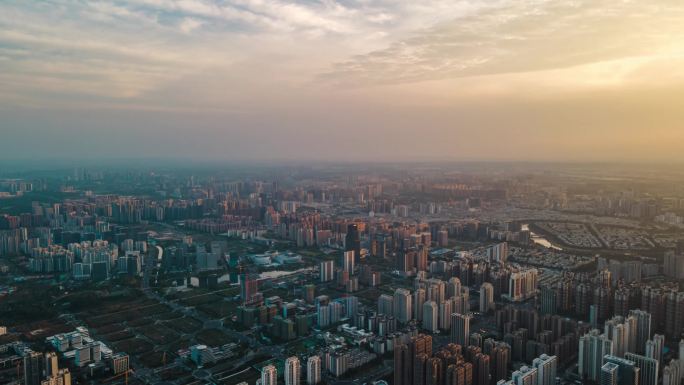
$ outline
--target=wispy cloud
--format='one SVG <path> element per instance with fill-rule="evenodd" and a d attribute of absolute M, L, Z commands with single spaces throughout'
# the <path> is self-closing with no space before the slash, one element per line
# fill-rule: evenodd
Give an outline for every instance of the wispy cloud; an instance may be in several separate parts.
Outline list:
<path fill-rule="evenodd" d="M 538 73 L 538 79 L 549 79 L 548 71 L 583 66 L 575 74 L 597 78 L 621 61 L 620 79 L 645 73 L 640 68 L 684 54 L 684 6 L 673 0 L 635 1 L 584 0 L 568 1 L 542 0 L 428 0 L 424 1 L 348 0 L 291 1 L 281 0 L 114 0 L 29 2 L 10 0 L 0 2 L 0 94 L 23 95 L 19 100 L 92 102 L 91 97 L 127 105 L 132 101 L 153 106 L 175 104 L 181 90 L 173 88 L 202 83 L 193 98 L 216 107 L 223 103 L 270 99 L 276 95 L 302 95 L 320 87 L 323 94 L 340 85 L 367 87 L 518 73 Z M 576 81 L 578 85 L 594 84 L 590 81 Z M 565 77 L 554 75 L 560 84 Z"/>
<path fill-rule="evenodd" d="M 464 18 L 443 21 L 431 27 L 416 31 L 408 37 L 392 42 L 388 47 L 362 54 L 338 63 L 324 77 L 348 84 L 371 84 L 400 83 L 508 73 L 551 70 L 607 61 L 645 57 L 659 58 L 663 55 L 676 55 L 684 53 L 684 45 L 672 41 L 684 38 L 684 27 L 677 20 L 684 18 L 684 6 L 675 1 L 591 1 L 566 2 L 558 1 L 513 1 L 485 8 Z"/>

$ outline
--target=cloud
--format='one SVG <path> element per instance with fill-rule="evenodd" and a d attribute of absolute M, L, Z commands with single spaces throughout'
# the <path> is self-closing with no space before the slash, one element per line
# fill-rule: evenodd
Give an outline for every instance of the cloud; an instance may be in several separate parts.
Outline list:
<path fill-rule="evenodd" d="M 303 153 L 388 157 L 406 154 L 450 156 L 455 152 L 471 156 L 494 151 L 496 156 L 514 144 L 530 154 L 533 144 L 546 148 L 540 156 L 554 155 L 553 138 L 560 138 L 580 150 L 583 142 L 572 138 L 578 128 L 588 135 L 593 131 L 601 143 L 628 126 L 632 133 L 644 125 L 657 124 L 672 130 L 681 129 L 684 76 L 684 6 L 674 1 L 570 0 L 436 0 L 414 1 L 378 0 L 305 1 L 263 0 L 113 0 L 32 2 L 11 0 L 0 2 L 0 107 L 4 119 L 16 107 L 30 110 L 13 121 L 18 128 L 33 122 L 50 127 L 54 115 L 67 126 L 96 127 L 110 131 L 119 121 L 100 125 L 99 119 L 121 119 L 131 133 L 139 129 L 165 138 L 167 128 L 180 136 L 190 127 L 203 126 L 202 136 L 194 139 L 198 147 L 202 140 L 218 155 L 234 141 L 257 142 L 275 152 L 282 146 L 291 157 Z M 249 146 L 233 145 L 232 152 L 250 155 Z M 166 149 L 175 153 L 183 149 L 183 143 L 171 143 Z M 660 120 L 651 117 L 659 110 L 667 111 Z M 265 145 L 261 137 L 280 138 Z M 0 129 L 9 128 L 9 120 L 1 120 Z M 637 143 L 633 134 L 625 143 Z M 76 117 L 93 112 L 86 120 Z M 471 147 L 469 143 L 488 143 Z"/>
<path fill-rule="evenodd" d="M 189 33 L 196 29 L 200 27 L 204 24 L 204 22 L 193 18 L 185 18 L 180 24 L 180 29 L 185 33 Z"/>
<path fill-rule="evenodd" d="M 677 20 L 684 18 L 684 8 L 676 1 L 653 1 L 649 2 L 593 0 L 589 1 L 515 1 L 484 8 L 466 17 L 441 22 L 432 27 L 416 31 L 409 36 L 391 43 L 388 47 L 362 54 L 337 64 L 323 76 L 337 82 L 357 85 L 410 82 L 519 72 L 542 71 L 614 60 L 648 56 L 676 55 L 684 53 L 684 47 L 681 43 L 673 44 L 674 39 L 684 38 L 684 27 Z"/>

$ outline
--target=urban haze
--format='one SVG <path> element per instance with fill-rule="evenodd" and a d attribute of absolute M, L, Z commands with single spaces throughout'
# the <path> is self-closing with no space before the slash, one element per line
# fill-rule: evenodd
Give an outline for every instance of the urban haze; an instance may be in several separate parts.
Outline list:
<path fill-rule="evenodd" d="M 8 0 L 0 2 L 0 385 L 684 385 L 684 4 L 678 1 L 427 0 L 423 1 L 349 0 Z"/>

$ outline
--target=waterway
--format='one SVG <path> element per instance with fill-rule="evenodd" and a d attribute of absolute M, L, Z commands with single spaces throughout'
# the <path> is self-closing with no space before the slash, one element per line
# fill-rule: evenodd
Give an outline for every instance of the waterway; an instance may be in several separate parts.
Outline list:
<path fill-rule="evenodd" d="M 525 230 L 530 231 L 530 235 L 530 239 L 536 244 L 552 249 L 560 251 L 562 251 L 562 248 L 552 243 L 548 240 L 542 236 L 535 233 L 531 231 L 530 230 L 528 224 L 522 224 L 522 230 L 525 231 Z"/>

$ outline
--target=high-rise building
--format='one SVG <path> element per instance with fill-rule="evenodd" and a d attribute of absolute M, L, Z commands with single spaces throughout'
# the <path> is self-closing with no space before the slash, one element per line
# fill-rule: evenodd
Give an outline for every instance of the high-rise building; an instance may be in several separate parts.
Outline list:
<path fill-rule="evenodd" d="M 394 347 L 394 385 L 412 385 L 412 376 L 410 375 L 413 362 L 408 346 L 404 344 L 399 345 Z"/>
<path fill-rule="evenodd" d="M 322 261 L 320 264 L 320 281 L 323 282 L 329 282 L 333 280 L 334 278 L 334 261 L 330 260 L 326 260 L 328 261 Z"/>
<path fill-rule="evenodd" d="M 427 360 L 426 365 L 426 378 L 425 385 L 438 385 L 442 384 L 443 380 L 442 374 L 444 373 L 443 368 L 443 362 L 440 358 L 436 357 L 432 357 Z"/>
<path fill-rule="evenodd" d="M 271 365 L 267 365 L 262 368 L 261 373 L 261 385 L 277 385 L 277 371 L 275 366 Z"/>
<path fill-rule="evenodd" d="M 416 336 L 411 338 L 409 345 L 409 350 L 412 357 L 419 353 L 424 353 L 431 357 L 432 353 L 432 337 L 429 335 L 423 334 L 419 334 Z"/>
<path fill-rule="evenodd" d="M 111 364 L 112 370 L 114 374 L 120 374 L 125 372 L 129 370 L 129 356 L 122 352 L 117 353 L 112 356 Z"/>
<path fill-rule="evenodd" d="M 489 311 L 494 309 L 494 288 L 492 284 L 488 282 L 486 282 L 481 285 L 480 290 L 479 312 L 483 313 L 487 313 Z"/>
<path fill-rule="evenodd" d="M 492 376 L 494 381 L 505 380 L 508 376 L 508 369 L 511 359 L 511 347 L 507 344 L 503 342 L 493 342 L 490 353 L 487 350 L 487 341 L 485 341 L 485 352 L 490 355 L 492 362 L 491 368 L 492 370 Z"/>
<path fill-rule="evenodd" d="M 427 361 L 430 357 L 424 353 L 416 353 L 413 358 L 413 373 L 412 371 L 413 379 L 413 384 L 417 384 L 424 385 L 426 380 Z"/>
<path fill-rule="evenodd" d="M 285 385 L 300 385 L 301 370 L 299 358 L 295 356 L 286 359 L 285 364 L 284 371 Z"/>
<path fill-rule="evenodd" d="M 680 375 L 684 380 L 684 339 L 681 339 L 679 343 L 679 351 L 678 358 L 680 369 Z M 683 244 L 684 246 L 684 241 Z"/>
<path fill-rule="evenodd" d="M 650 358 L 652 358 L 658 361 L 659 365 L 662 365 L 662 354 L 665 342 L 665 335 L 654 334 L 653 338 L 646 343 L 646 351 L 645 355 Z"/>
<path fill-rule="evenodd" d="M 447 298 L 450 298 L 461 294 L 462 288 L 461 282 L 458 277 L 454 277 L 450 278 L 446 285 L 446 294 Z"/>
<path fill-rule="evenodd" d="M 549 356 L 543 353 L 541 356 L 533 360 L 533 367 L 537 369 L 537 385 L 555 385 L 556 381 L 557 361 L 558 361 L 556 356 Z"/>
<path fill-rule="evenodd" d="M 671 252 L 667 252 L 664 257 L 663 271 L 666 276 L 679 280 L 684 279 L 684 253 L 677 253 L 673 251 Z"/>
<path fill-rule="evenodd" d="M 413 294 L 413 298 L 414 318 L 419 321 L 423 321 L 423 310 L 424 312 L 423 306 L 426 301 L 426 294 L 425 289 L 421 288 L 417 288 Z"/>
<path fill-rule="evenodd" d="M 515 385 L 536 385 L 538 382 L 538 373 L 536 368 L 530 368 L 526 366 L 523 366 L 518 370 L 512 373 L 512 380 Z"/>
<path fill-rule="evenodd" d="M 556 314 L 557 306 L 557 293 L 554 287 L 547 286 L 543 286 L 541 289 L 541 314 L 549 314 L 551 315 Z"/>
<path fill-rule="evenodd" d="M 30 352 L 25 355 L 23 359 L 24 377 L 24 385 L 41 385 L 43 369 L 45 364 L 43 354 L 38 352 Z"/>
<path fill-rule="evenodd" d="M 619 385 L 618 378 L 618 372 L 619 368 L 616 364 L 608 362 L 601 367 L 600 385 Z"/>
<path fill-rule="evenodd" d="M 598 330 L 595 329 L 579 338 L 579 360 L 578 367 L 579 375 L 586 378 L 597 383 L 600 379 L 600 372 L 603 365 L 603 356 L 612 354 L 613 350 L 613 342 Z"/>
<path fill-rule="evenodd" d="M 427 246 L 422 245 L 415 251 L 415 261 L 414 265 L 417 272 L 423 272 L 427 271 L 428 252 L 429 251 Z"/>
<path fill-rule="evenodd" d="M 491 376 L 490 360 L 490 356 L 486 354 L 477 353 L 474 358 L 473 362 L 472 362 L 474 370 L 474 380 L 475 384 L 480 385 L 489 385 Z"/>
<path fill-rule="evenodd" d="M 321 358 L 315 355 L 309 357 L 307 361 L 307 385 L 318 385 L 321 381 Z"/>
<path fill-rule="evenodd" d="M 409 290 L 401 288 L 397 288 L 394 294 L 394 315 L 398 322 L 402 323 L 406 323 L 411 320 L 413 315 L 412 298 L 411 293 Z"/>
<path fill-rule="evenodd" d="M 593 305 L 595 310 L 594 317 L 594 322 L 602 322 L 606 320 L 610 316 L 611 294 L 610 287 L 600 286 L 595 288 L 594 292 L 593 301 Z"/>
<path fill-rule="evenodd" d="M 258 291 L 258 275 L 249 273 L 247 274 L 240 274 L 240 291 L 242 303 L 246 305 L 250 305 L 255 304 L 259 302 L 260 294 Z"/>
<path fill-rule="evenodd" d="M 639 385 L 657 385 L 658 381 L 659 365 L 658 361 L 656 359 L 647 357 L 642 355 L 631 353 L 626 353 L 625 356 L 626 359 L 634 362 L 639 369 Z"/>
<path fill-rule="evenodd" d="M 631 331 L 630 328 L 630 323 L 626 322 L 622 316 L 616 316 L 604 323 L 604 333 L 613 343 L 613 355 L 620 357 L 624 356 L 625 352 L 629 351 Z"/>
<path fill-rule="evenodd" d="M 360 237 L 357 224 L 349 224 L 347 227 L 347 232 L 345 238 L 345 251 L 353 251 L 356 264 L 360 263 L 361 252 Z"/>
<path fill-rule="evenodd" d="M 503 242 L 489 247 L 486 251 L 487 257 L 490 262 L 498 262 L 504 265 L 507 260 L 509 252 L 509 250 L 507 242 Z"/>
<path fill-rule="evenodd" d="M 449 331 L 451 327 L 451 314 L 453 314 L 453 301 L 451 300 L 441 302 L 438 307 L 439 326 L 440 330 Z"/>
<path fill-rule="evenodd" d="M 437 243 L 439 247 L 447 247 L 448 245 L 448 231 L 446 230 L 441 230 L 438 232 Z"/>
<path fill-rule="evenodd" d="M 59 369 L 58 362 L 58 355 L 54 352 L 50 352 L 45 354 L 45 367 L 44 372 L 45 376 L 50 377 L 54 374 L 58 373 Z"/>
<path fill-rule="evenodd" d="M 635 345 L 636 353 L 640 354 L 645 352 L 646 342 L 651 338 L 652 322 L 652 318 L 651 314 L 645 311 L 641 310 L 630 310 L 628 318 L 633 317 L 636 321 L 636 341 Z"/>
<path fill-rule="evenodd" d="M 619 357 L 612 355 L 606 355 L 603 360 L 604 364 L 609 363 L 618 367 L 617 375 L 616 379 L 618 385 L 638 385 L 639 377 L 639 368 L 637 367 L 635 362 Z"/>
<path fill-rule="evenodd" d="M 615 291 L 614 296 L 614 315 L 627 316 L 628 312 L 630 309 L 630 289 L 627 287 L 620 287 Z"/>
<path fill-rule="evenodd" d="M 378 313 L 386 315 L 394 315 L 394 297 L 386 294 L 383 294 L 378 297 Z"/>
<path fill-rule="evenodd" d="M 509 278 L 509 288 L 507 297 L 510 301 L 517 302 L 526 300 L 535 295 L 537 291 L 538 273 L 536 269 L 532 268 L 532 269 L 523 270 L 512 273 Z"/>
<path fill-rule="evenodd" d="M 437 332 L 439 330 L 438 319 L 438 308 L 437 304 L 433 301 L 426 301 L 423 306 L 423 317 L 422 315 L 423 322 L 423 328 L 433 333 Z"/>
<path fill-rule="evenodd" d="M 674 338 L 679 337 L 683 331 L 684 333 L 684 292 L 671 291 L 666 294 L 665 321 L 665 332 L 669 337 Z"/>
<path fill-rule="evenodd" d="M 355 257 L 354 255 L 355 251 L 351 250 L 343 252 L 342 257 L 342 262 L 341 264 L 343 271 L 348 272 L 350 275 L 354 273 L 355 261 Z"/>
<path fill-rule="evenodd" d="M 447 299 L 446 292 L 446 285 L 444 281 L 434 278 L 430 278 L 432 279 L 427 280 L 427 287 L 426 298 L 434 301 L 438 303 L 438 304 Z"/>
<path fill-rule="evenodd" d="M 680 364 L 678 360 L 672 359 L 669 364 L 664 366 L 662 372 L 662 385 L 680 385 L 682 380 L 682 375 L 681 375 L 679 366 Z"/>
<path fill-rule="evenodd" d="M 472 317 L 470 314 L 463 314 L 453 313 L 451 316 L 451 342 L 463 346 L 467 346 L 469 341 L 470 331 L 470 321 Z"/>

